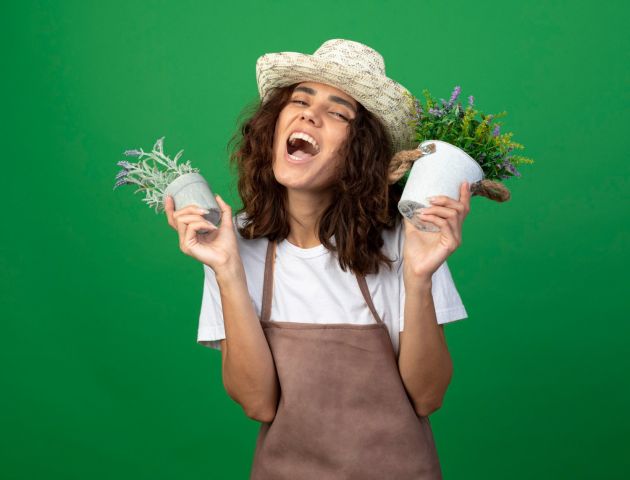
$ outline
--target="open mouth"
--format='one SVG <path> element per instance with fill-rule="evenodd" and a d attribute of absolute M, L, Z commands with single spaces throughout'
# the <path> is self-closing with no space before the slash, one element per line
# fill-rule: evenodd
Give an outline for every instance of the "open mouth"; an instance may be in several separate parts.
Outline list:
<path fill-rule="evenodd" d="M 287 140 L 287 152 L 292 159 L 298 161 L 306 161 L 317 155 L 319 151 L 315 146 L 308 141 L 304 139 L 300 138 L 295 138 Z"/>

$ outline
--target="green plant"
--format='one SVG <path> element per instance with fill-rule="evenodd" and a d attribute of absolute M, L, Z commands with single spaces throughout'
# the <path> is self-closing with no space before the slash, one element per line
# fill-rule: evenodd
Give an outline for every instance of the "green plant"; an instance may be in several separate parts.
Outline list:
<path fill-rule="evenodd" d="M 506 116 L 507 111 L 495 115 L 482 113 L 475 108 L 473 95 L 468 97 L 468 105 L 464 108 L 461 103 L 456 101 L 462 89 L 456 85 L 448 102 L 440 98 L 441 105 L 433 98 L 427 89 L 423 89 L 424 105 L 416 98 L 408 94 L 409 100 L 413 102 L 415 115 L 410 124 L 414 129 L 417 141 L 422 142 L 426 140 L 440 140 L 461 148 L 479 164 L 484 172 L 484 177 L 489 180 L 500 180 L 522 175 L 515 167 L 520 164 L 529 164 L 534 163 L 533 159 L 511 153 L 516 149 L 523 149 L 524 146 L 511 140 L 513 133 L 500 133 L 501 122 L 492 123 L 497 119 Z M 404 186 L 409 175 L 409 171 L 398 181 Z"/>
<path fill-rule="evenodd" d="M 142 149 L 126 150 L 125 155 L 139 158 L 137 163 L 122 161 L 116 162 L 122 169 L 116 176 L 116 182 L 113 189 L 126 184 L 135 184 L 141 186 L 133 194 L 143 190 L 146 195 L 143 200 L 151 207 L 155 207 L 157 213 L 164 211 L 165 189 L 170 183 L 183 174 L 192 173 L 198 173 L 199 169 L 190 166 L 190 161 L 181 164 L 177 163 L 184 150 L 179 151 L 173 160 L 163 153 L 163 141 L 165 137 L 161 137 L 154 145 L 151 153 L 145 153 Z"/>

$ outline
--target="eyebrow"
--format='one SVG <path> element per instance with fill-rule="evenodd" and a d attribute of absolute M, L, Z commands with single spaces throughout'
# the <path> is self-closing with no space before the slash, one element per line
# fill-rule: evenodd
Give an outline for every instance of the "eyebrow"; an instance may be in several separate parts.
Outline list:
<path fill-rule="evenodd" d="M 332 101 L 339 104 L 346 106 L 352 110 L 356 114 L 357 112 L 355 108 L 351 103 L 344 99 L 337 96 L 331 95 L 327 98 Z M 301 86 L 297 86 L 293 91 L 302 91 L 310 95 L 316 95 L 317 91 L 309 87 Z"/>

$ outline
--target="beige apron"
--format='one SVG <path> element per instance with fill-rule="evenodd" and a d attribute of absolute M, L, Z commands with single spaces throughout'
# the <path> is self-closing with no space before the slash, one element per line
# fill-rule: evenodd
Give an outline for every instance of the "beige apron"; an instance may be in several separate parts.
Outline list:
<path fill-rule="evenodd" d="M 401 380 L 393 347 L 387 328 L 376 312 L 364 276 L 357 276 L 360 289 L 376 321 L 372 324 L 330 323 L 322 324 L 270 321 L 276 241 L 268 244 L 265 266 L 261 322 L 275 362 L 280 388 L 280 397 L 275 418 L 269 423 L 262 423 L 257 439 L 251 473 L 251 480 L 389 480 L 433 480 L 443 478 L 429 418 L 417 415 Z M 317 299 L 313 299 L 313 308 L 317 307 Z"/>

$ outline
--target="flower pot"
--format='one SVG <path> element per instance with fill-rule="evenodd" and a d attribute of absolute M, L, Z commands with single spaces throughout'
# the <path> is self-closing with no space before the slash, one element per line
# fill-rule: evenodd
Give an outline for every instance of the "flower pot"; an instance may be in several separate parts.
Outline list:
<path fill-rule="evenodd" d="M 218 227 L 221 217 L 221 210 L 208 184 L 203 176 L 198 173 L 188 173 L 178 177 L 167 186 L 165 190 L 165 194 L 173 197 L 175 210 L 179 210 L 190 205 L 196 205 L 202 208 L 209 210 L 209 214 L 204 214 L 203 217 Z M 201 231 L 197 233 L 207 233 L 207 230 Z"/>
<path fill-rule="evenodd" d="M 438 140 L 428 140 L 421 143 L 418 148 L 426 154 L 414 161 L 398 205 L 399 212 L 405 217 L 417 228 L 422 231 L 435 232 L 439 231 L 439 227 L 427 222 L 422 222 L 418 217 L 417 209 L 433 206 L 426 197 L 440 195 L 444 195 L 459 200 L 461 183 L 466 180 L 470 184 L 484 179 L 484 173 L 480 165 L 462 149 L 449 143 Z M 425 147 L 430 144 L 435 144 L 435 151 L 432 153 Z"/>

